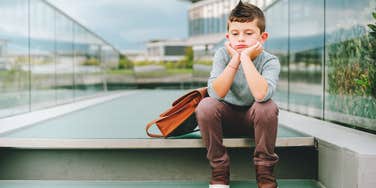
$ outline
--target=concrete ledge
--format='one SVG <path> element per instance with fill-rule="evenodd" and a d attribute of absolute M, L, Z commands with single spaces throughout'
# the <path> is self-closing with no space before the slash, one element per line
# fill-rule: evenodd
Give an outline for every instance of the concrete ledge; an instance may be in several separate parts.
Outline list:
<path fill-rule="evenodd" d="M 324 141 L 337 146 L 343 148 L 353 151 L 359 154 L 370 155 L 376 155 L 376 135 L 353 129 L 338 125 L 334 123 L 329 122 L 286 111 L 280 109 L 279 123 L 287 127 L 302 133 L 315 137 L 316 139 Z"/>
<path fill-rule="evenodd" d="M 319 153 L 319 181 L 323 183 L 325 187 L 336 188 L 363 188 L 376 187 L 376 135 L 345 127 L 329 122 L 286 111 L 280 110 L 279 123 L 294 130 L 314 137 L 317 141 Z"/>
<path fill-rule="evenodd" d="M 0 138 L 0 147 L 5 148 L 44 149 L 153 149 L 176 148 L 205 148 L 205 147 L 201 139 L 36 139 L 14 138 Z M 314 137 L 290 137 L 288 138 L 277 138 L 276 145 L 278 147 L 314 146 Z M 253 139 L 241 138 L 226 138 L 224 141 L 224 145 L 231 148 L 248 148 L 255 145 Z"/>

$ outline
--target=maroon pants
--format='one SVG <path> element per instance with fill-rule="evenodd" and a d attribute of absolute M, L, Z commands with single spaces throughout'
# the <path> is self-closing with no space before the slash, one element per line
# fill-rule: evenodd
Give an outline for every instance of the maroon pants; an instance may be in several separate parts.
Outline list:
<path fill-rule="evenodd" d="M 212 168 L 212 177 L 211 184 L 229 184 L 229 172 L 230 160 L 222 139 L 224 137 L 235 137 L 242 136 L 253 137 L 255 140 L 255 150 L 253 156 L 254 165 L 272 166 L 278 162 L 278 156 L 274 152 L 277 133 L 279 108 L 272 100 L 262 103 L 256 102 L 255 101 L 251 107 L 244 107 L 232 105 L 218 100 L 211 97 L 206 97 L 201 101 L 196 109 L 196 116 L 204 143 L 207 149 L 207 157 Z"/>

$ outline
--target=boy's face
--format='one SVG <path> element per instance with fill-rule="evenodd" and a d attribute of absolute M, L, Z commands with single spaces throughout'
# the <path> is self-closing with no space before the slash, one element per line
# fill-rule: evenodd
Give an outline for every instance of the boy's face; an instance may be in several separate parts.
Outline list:
<path fill-rule="evenodd" d="M 258 40 L 262 45 L 265 42 L 269 34 L 265 32 L 261 33 L 260 34 L 260 30 L 257 26 L 257 19 L 256 19 L 251 22 L 229 22 L 229 29 L 227 33 L 226 32 L 226 37 L 229 41 L 232 48 L 233 48 L 237 51 L 240 52 L 244 49 L 249 47 L 257 43 Z"/>

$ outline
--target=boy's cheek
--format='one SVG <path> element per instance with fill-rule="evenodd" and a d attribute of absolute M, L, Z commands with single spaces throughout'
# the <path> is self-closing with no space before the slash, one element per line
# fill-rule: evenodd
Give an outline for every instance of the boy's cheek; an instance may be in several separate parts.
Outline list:
<path fill-rule="evenodd" d="M 230 47 L 234 49 L 236 49 L 235 46 L 236 45 L 230 42 Z"/>
<path fill-rule="evenodd" d="M 251 39 L 249 42 L 249 46 L 253 46 L 254 45 L 258 43 L 256 42 L 261 42 L 257 39 Z"/>

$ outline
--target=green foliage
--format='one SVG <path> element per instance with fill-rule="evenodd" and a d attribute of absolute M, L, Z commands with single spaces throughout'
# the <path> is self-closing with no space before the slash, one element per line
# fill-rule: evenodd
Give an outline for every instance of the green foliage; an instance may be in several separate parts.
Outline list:
<path fill-rule="evenodd" d="M 362 33 L 354 33 L 357 37 L 342 41 L 328 45 L 328 83 L 329 85 L 328 90 L 330 95 L 328 96 L 326 104 L 329 110 L 351 115 L 374 119 L 376 118 L 376 99 L 376 38 L 375 34 L 376 30 L 375 24 L 368 24 L 369 32 L 367 33 L 364 27 Z M 356 121 L 350 123 L 354 125 L 364 124 L 364 122 L 354 122 Z M 365 124 L 363 128 L 374 129 L 374 127 L 366 127 Z M 373 16 L 376 21 L 376 13 L 372 13 Z M 338 36 L 344 36 L 341 32 Z M 356 28 L 353 32 L 357 32 Z"/>
<path fill-rule="evenodd" d="M 329 77 L 329 93 L 332 94 L 344 96 L 344 95 L 357 96 L 369 96 L 371 93 L 370 80 L 369 76 L 368 71 L 361 68 L 359 62 L 355 62 L 353 63 L 341 66 L 335 67 L 334 71 L 328 75 Z"/>
<path fill-rule="evenodd" d="M 159 62 L 151 61 L 139 61 L 134 63 L 134 66 L 138 66 L 155 65 L 162 65 L 167 69 L 192 69 L 193 65 L 193 60 L 194 56 L 193 51 L 191 47 L 187 47 L 185 50 L 185 55 L 183 59 L 178 61 L 164 61 Z"/>
<path fill-rule="evenodd" d="M 168 69 L 173 69 L 177 68 L 177 65 L 175 64 L 178 64 L 172 61 L 168 61 L 164 63 L 165 68 Z"/>
<path fill-rule="evenodd" d="M 91 57 L 87 59 L 86 58 L 86 62 L 85 60 L 82 64 L 86 66 L 96 66 L 100 65 L 100 61 L 96 58 L 95 57 Z"/>
<path fill-rule="evenodd" d="M 199 60 L 201 61 L 196 61 L 193 63 L 198 64 L 207 65 L 211 66 L 212 65 L 212 61 L 210 60 Z"/>
<path fill-rule="evenodd" d="M 119 60 L 118 69 L 132 69 L 134 65 L 133 62 L 130 61 L 126 56 L 122 55 L 120 55 Z"/>
<path fill-rule="evenodd" d="M 176 62 L 172 61 L 167 61 L 163 63 L 166 69 L 192 69 L 193 67 L 193 60 L 194 56 L 192 47 L 187 47 L 185 50 L 185 55 L 183 59 Z"/>
<path fill-rule="evenodd" d="M 375 99 L 370 97 L 352 96 L 340 96 L 340 97 L 332 95 L 328 95 L 326 99 L 326 105 L 329 110 L 345 114 L 372 119 L 376 119 L 376 101 Z M 353 125 L 360 125 L 365 128 L 365 122 L 356 122 L 355 123 L 356 119 L 351 119 Z M 375 129 L 375 127 L 372 128 Z"/>
<path fill-rule="evenodd" d="M 372 68 L 369 72 L 371 83 L 370 87 L 371 87 L 372 96 L 376 98 L 376 12 L 373 12 L 372 14 L 375 22 L 373 23 L 375 24 L 368 24 L 368 26 L 370 29 L 369 36 L 370 34 L 370 43 L 369 54 L 371 62 Z"/>
<path fill-rule="evenodd" d="M 167 62 L 165 63 L 165 67 L 168 69 L 191 69 L 193 68 L 193 64 L 194 54 L 192 47 L 187 47 L 185 50 L 185 55 L 183 59 L 174 63 L 172 62 Z"/>
<path fill-rule="evenodd" d="M 192 69 L 193 65 L 193 63 L 192 63 L 193 61 L 189 61 L 185 59 L 184 59 L 182 60 L 181 60 L 177 62 L 176 61 L 176 65 L 175 68 L 182 69 L 187 69 L 185 68 Z"/>
<path fill-rule="evenodd" d="M 329 61 L 328 63 L 329 67 L 328 80 L 330 94 L 343 96 L 347 95 L 352 96 L 371 96 L 376 98 L 376 36 L 373 34 L 376 33 L 376 28 L 375 24 L 367 24 L 371 31 L 367 34 L 359 35 L 359 37 L 336 43 L 329 45 L 328 48 Z M 375 18 L 375 13 L 373 13 L 373 17 Z"/>
<path fill-rule="evenodd" d="M 147 61 L 138 61 L 134 63 L 134 66 L 139 66 L 154 65 L 160 65 L 163 63 L 161 62 Z"/>
<path fill-rule="evenodd" d="M 193 47 L 187 47 L 185 51 L 185 53 L 186 67 L 184 68 L 188 68 L 192 69 L 193 67 L 194 56 L 194 52 L 192 48 Z"/>

